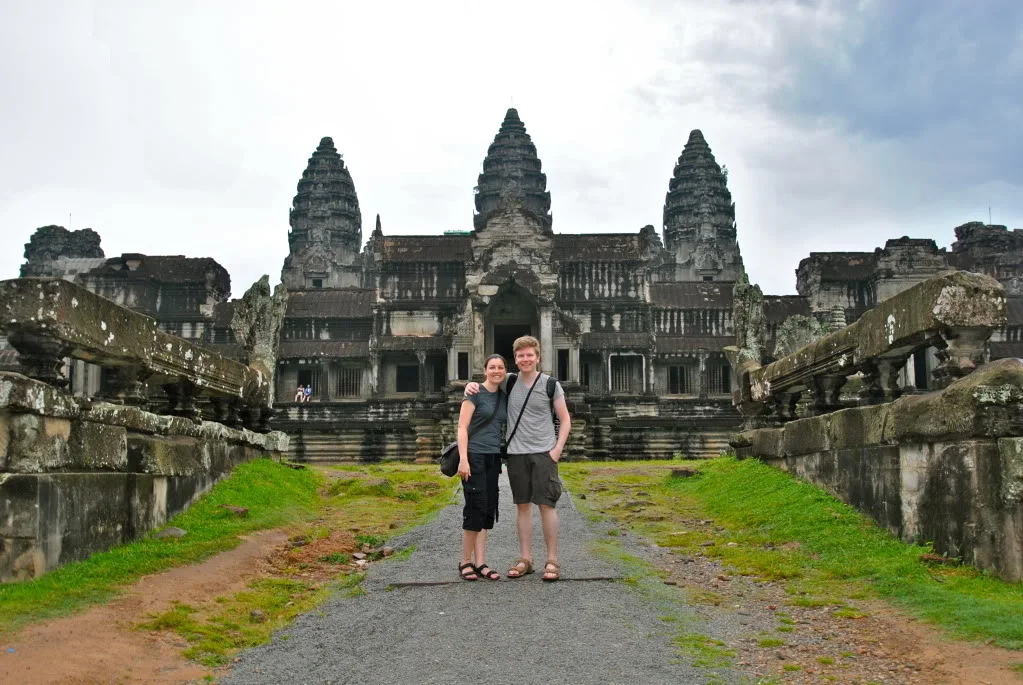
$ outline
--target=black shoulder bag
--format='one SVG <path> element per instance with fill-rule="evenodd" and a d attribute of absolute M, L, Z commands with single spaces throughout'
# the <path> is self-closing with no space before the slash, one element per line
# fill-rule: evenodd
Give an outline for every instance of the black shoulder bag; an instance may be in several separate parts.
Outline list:
<path fill-rule="evenodd" d="M 453 476 L 457 474 L 460 457 L 458 450 L 458 445 L 457 440 L 448 445 L 441 451 L 440 462 L 440 469 L 442 474 L 449 477 Z M 499 395 L 493 411 L 489 417 L 479 426 L 477 430 L 481 430 L 487 426 L 495 417 L 499 411 L 505 393 L 499 390 Z M 467 436 L 471 439 L 472 432 Z"/>
<path fill-rule="evenodd" d="M 502 456 L 507 456 L 507 449 L 519 426 L 523 414 L 531 394 L 540 379 L 540 373 L 531 385 L 524 400 L 516 421 L 515 426 L 502 445 L 501 452 Z"/>

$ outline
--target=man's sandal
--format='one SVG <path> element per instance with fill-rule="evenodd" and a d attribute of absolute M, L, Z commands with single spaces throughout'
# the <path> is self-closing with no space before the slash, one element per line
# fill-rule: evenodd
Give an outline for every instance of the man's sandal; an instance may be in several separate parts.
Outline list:
<path fill-rule="evenodd" d="M 516 560 L 506 574 L 508 578 L 519 578 L 534 572 L 534 571 L 531 561 L 525 558 L 521 557 Z"/>
<path fill-rule="evenodd" d="M 467 563 L 460 564 L 458 568 L 460 576 L 464 581 L 475 581 L 479 578 L 475 566 L 470 562 L 465 562 Z"/>
<path fill-rule="evenodd" d="M 484 564 L 474 567 L 478 576 L 484 579 L 492 581 L 500 580 L 501 577 L 499 573 L 490 568 L 485 562 Z"/>
<path fill-rule="evenodd" d="M 551 582 L 559 580 L 560 576 L 560 567 L 557 562 L 547 561 L 544 566 L 542 580 L 546 582 Z"/>

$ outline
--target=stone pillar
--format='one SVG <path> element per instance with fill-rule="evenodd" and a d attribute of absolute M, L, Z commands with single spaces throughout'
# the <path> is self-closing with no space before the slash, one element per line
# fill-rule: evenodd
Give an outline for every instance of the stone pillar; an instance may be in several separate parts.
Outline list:
<path fill-rule="evenodd" d="M 472 354 L 470 360 L 470 378 L 479 375 L 482 379 L 482 363 L 486 356 L 485 351 L 485 324 L 484 315 L 481 310 L 473 309 L 473 343 Z"/>
<path fill-rule="evenodd" d="M 381 393 L 380 370 L 380 361 L 379 354 L 372 352 L 370 354 L 370 363 L 367 382 L 368 381 L 370 396 L 375 397 Z"/>
<path fill-rule="evenodd" d="M 707 399 L 709 395 L 708 377 L 707 370 L 707 363 L 708 353 L 700 350 L 698 358 L 699 378 L 698 393 L 699 399 Z"/>
<path fill-rule="evenodd" d="M 549 307 L 541 308 L 540 315 L 540 328 L 541 360 L 542 370 L 547 373 L 553 375 L 556 371 L 556 361 L 553 344 L 553 310 Z"/>
<path fill-rule="evenodd" d="M 340 370 L 337 365 L 328 363 L 324 365 L 321 397 L 321 401 L 326 402 L 332 401 L 334 397 L 334 389 L 339 378 Z"/>
<path fill-rule="evenodd" d="M 577 345 L 569 349 L 569 381 L 575 383 L 581 383 L 580 351 Z"/>
<path fill-rule="evenodd" d="M 607 350 L 601 350 L 602 370 L 602 374 L 604 377 L 601 390 L 602 394 L 606 395 L 611 393 L 611 371 L 610 352 Z"/>
<path fill-rule="evenodd" d="M 426 368 L 426 351 L 417 351 L 416 354 L 419 366 L 419 388 L 418 395 L 422 397 L 427 394 L 427 382 L 428 378 Z"/>
<path fill-rule="evenodd" d="M 458 351 L 453 341 L 448 350 L 448 368 L 447 379 L 450 384 L 458 379 Z"/>
<path fill-rule="evenodd" d="M 654 356 L 652 353 L 648 353 L 643 356 L 645 368 L 645 385 L 644 392 L 648 395 L 656 395 L 654 364 Z"/>

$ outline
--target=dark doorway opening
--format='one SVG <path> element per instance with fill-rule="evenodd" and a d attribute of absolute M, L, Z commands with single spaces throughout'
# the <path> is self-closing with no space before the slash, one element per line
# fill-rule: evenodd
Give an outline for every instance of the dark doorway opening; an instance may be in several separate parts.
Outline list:
<path fill-rule="evenodd" d="M 528 324 L 494 324 L 494 353 L 502 355 L 506 359 L 509 371 L 516 371 L 512 349 L 514 342 L 517 338 L 531 334 L 531 326 Z"/>

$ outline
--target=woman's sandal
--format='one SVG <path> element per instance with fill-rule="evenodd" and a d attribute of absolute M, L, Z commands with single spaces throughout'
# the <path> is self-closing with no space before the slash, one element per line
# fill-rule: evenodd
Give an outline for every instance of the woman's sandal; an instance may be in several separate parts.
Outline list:
<path fill-rule="evenodd" d="M 531 561 L 525 558 L 521 557 L 516 560 L 506 574 L 508 578 L 515 579 L 533 573 L 534 571 Z"/>
<path fill-rule="evenodd" d="M 460 576 L 464 581 L 476 581 L 478 577 L 477 571 L 474 565 L 470 562 L 465 562 L 467 563 L 460 564 L 458 568 Z"/>
<path fill-rule="evenodd" d="M 501 577 L 499 573 L 490 568 L 485 562 L 484 564 L 474 567 L 478 576 L 484 579 L 492 581 L 500 580 Z"/>
<path fill-rule="evenodd" d="M 547 561 L 544 566 L 542 580 L 546 582 L 553 582 L 559 580 L 560 576 L 560 567 L 557 562 Z"/>

